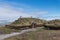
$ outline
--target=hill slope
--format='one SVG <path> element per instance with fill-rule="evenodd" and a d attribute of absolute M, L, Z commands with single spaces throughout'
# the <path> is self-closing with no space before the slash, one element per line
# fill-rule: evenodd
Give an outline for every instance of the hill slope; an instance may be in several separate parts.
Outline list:
<path fill-rule="evenodd" d="M 18 20 L 16 20 L 12 23 L 9 25 L 14 26 L 20 26 L 31 25 L 32 21 L 33 22 L 37 24 L 41 24 L 47 21 L 41 19 L 35 18 L 18 18 Z"/>
<path fill-rule="evenodd" d="M 50 25 L 56 26 L 60 26 L 60 20 L 56 19 L 54 20 L 49 21 L 45 24 L 48 25 L 49 25 L 52 26 Z"/>
<path fill-rule="evenodd" d="M 60 20 L 59 19 L 56 19 L 54 20 L 49 21 L 43 26 L 49 29 L 60 30 Z"/>

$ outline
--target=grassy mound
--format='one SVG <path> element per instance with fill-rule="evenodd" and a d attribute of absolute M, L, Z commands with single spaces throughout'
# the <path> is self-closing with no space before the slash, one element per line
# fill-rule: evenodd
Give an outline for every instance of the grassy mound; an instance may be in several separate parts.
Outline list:
<path fill-rule="evenodd" d="M 9 25 L 6 27 L 10 28 L 15 29 L 23 28 L 27 26 L 30 27 L 32 23 L 33 22 L 37 24 L 37 25 L 41 25 L 39 24 L 44 25 L 42 24 L 46 22 L 47 21 L 37 18 L 19 18 L 13 22 Z"/>
<path fill-rule="evenodd" d="M 56 19 L 57 20 L 52 20 L 47 22 L 44 26 L 47 28 L 54 29 L 60 29 L 60 20 Z"/>
<path fill-rule="evenodd" d="M 35 18 L 19 18 L 19 19 L 14 21 L 11 25 L 13 26 L 17 26 L 26 25 L 32 25 L 30 24 L 34 21 L 36 24 L 40 24 L 45 22 L 46 21 L 41 19 Z"/>

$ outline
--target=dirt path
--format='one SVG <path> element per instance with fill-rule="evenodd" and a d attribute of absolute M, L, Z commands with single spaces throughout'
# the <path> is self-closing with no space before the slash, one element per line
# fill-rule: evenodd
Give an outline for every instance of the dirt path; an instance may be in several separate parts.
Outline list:
<path fill-rule="evenodd" d="M 21 34 L 31 31 L 36 31 L 38 29 L 44 28 L 42 27 L 38 28 L 34 28 L 25 30 L 20 31 L 22 32 L 17 32 L 9 34 L 4 34 L 0 35 L 0 40 L 2 40 L 6 38 L 10 37 Z"/>

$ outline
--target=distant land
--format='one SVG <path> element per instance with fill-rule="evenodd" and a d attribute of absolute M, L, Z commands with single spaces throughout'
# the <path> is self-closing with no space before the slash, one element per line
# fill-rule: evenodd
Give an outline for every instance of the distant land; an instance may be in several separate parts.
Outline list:
<path fill-rule="evenodd" d="M 3 26 L 7 24 L 9 24 L 11 23 L 7 20 L 0 20 L 0 26 Z"/>

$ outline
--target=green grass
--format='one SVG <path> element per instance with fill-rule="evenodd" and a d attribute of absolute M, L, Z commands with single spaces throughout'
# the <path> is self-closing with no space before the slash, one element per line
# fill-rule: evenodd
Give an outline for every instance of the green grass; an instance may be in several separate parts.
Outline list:
<path fill-rule="evenodd" d="M 15 36 L 5 39 L 6 40 L 37 40 L 38 36 L 38 32 L 43 32 L 45 30 L 42 29 L 38 29 L 40 30 L 29 32 L 30 33 L 26 33 L 19 35 Z"/>
<path fill-rule="evenodd" d="M 0 34 L 8 34 L 14 32 L 18 31 L 17 30 L 9 29 L 4 27 L 0 27 Z"/>
<path fill-rule="evenodd" d="M 35 18 L 20 18 L 16 20 L 11 24 L 10 25 L 14 26 L 25 25 L 31 25 L 31 24 L 33 20 L 36 24 L 43 23 L 46 21 L 41 19 Z"/>
<path fill-rule="evenodd" d="M 4 40 L 55 40 L 55 39 L 53 39 L 53 37 L 60 38 L 59 34 L 60 35 L 60 30 L 57 31 L 57 30 L 44 30 L 44 29 L 40 29 L 36 31 L 33 31 L 28 33 L 24 33 L 25 34 L 17 35 L 17 36 L 13 36 L 13 37 L 8 38 Z M 12 23 L 12 26 L 13 24 L 19 24 L 20 25 L 21 24 L 21 25 L 31 24 L 31 21 L 33 21 L 34 19 L 31 19 L 31 18 L 22 18 L 21 21 L 20 20 L 16 20 L 15 22 Z M 57 26 L 60 27 L 59 24 L 60 24 L 60 20 L 52 20 L 52 21 L 47 22 L 46 24 L 48 24 L 47 26 L 49 27 L 50 25 L 51 27 L 57 27 Z M 39 19 L 39 20 L 37 20 L 35 19 L 35 21 L 36 23 L 42 23 L 42 21 Z M 58 40 L 58 39 L 56 39 L 56 40 Z M 44 21 L 44 22 L 46 22 Z M 55 36 L 55 35 L 57 35 Z M 59 39 L 60 40 L 60 39 Z"/>
<path fill-rule="evenodd" d="M 19 18 L 13 22 L 9 25 L 6 27 L 9 28 L 13 29 L 11 28 L 16 29 L 16 28 L 19 29 L 19 27 L 23 26 L 27 26 L 31 25 L 33 21 L 38 25 L 38 24 L 41 25 L 39 24 L 43 25 L 44 21 L 45 22 L 47 21 L 37 18 Z"/>
<path fill-rule="evenodd" d="M 60 35 L 59 37 L 60 34 L 60 30 L 39 30 L 41 31 L 37 30 L 39 31 L 35 31 L 27 33 L 26 33 L 19 35 L 8 38 L 4 39 L 7 40 L 60 40 Z"/>

